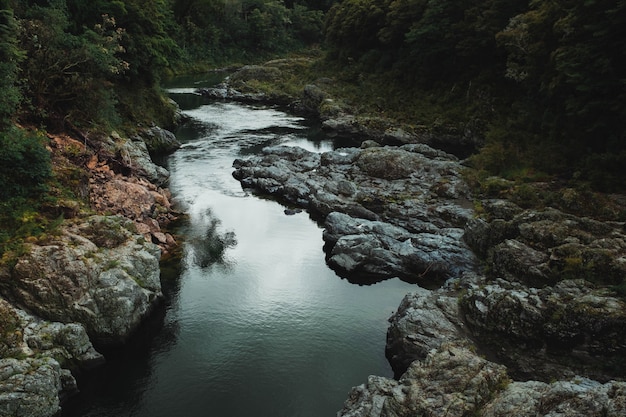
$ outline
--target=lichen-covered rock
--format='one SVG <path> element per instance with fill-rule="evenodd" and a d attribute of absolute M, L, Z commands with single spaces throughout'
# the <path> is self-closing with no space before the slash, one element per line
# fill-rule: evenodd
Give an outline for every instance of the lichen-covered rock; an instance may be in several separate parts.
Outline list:
<path fill-rule="evenodd" d="M 51 417 L 57 414 L 60 410 L 59 394 L 68 388 L 63 385 L 67 372 L 61 369 L 57 361 L 50 358 L 17 360 L 17 359 L 0 359 L 0 415 L 15 417 Z"/>
<path fill-rule="evenodd" d="M 492 248 L 492 254 L 491 259 L 492 269 L 491 273 L 496 276 L 506 278 L 512 281 L 520 280 L 534 287 L 540 287 L 554 283 L 554 279 L 548 266 L 549 255 L 544 252 L 535 249 L 515 239 L 508 239 Z"/>
<path fill-rule="evenodd" d="M 540 289 L 526 287 L 520 284 L 499 280 L 490 284 L 470 289 L 461 300 L 461 304 L 466 323 L 476 335 L 478 340 L 510 368 L 512 374 L 518 377 L 545 380 L 568 378 L 580 373 L 602 381 L 626 376 L 626 342 L 621 335 L 626 333 L 626 303 L 605 290 L 594 288 L 584 281 L 563 281 L 554 286 Z"/>
<path fill-rule="evenodd" d="M 620 417 L 626 415 L 626 382 L 611 382 L 603 384 L 584 378 L 577 377 L 567 381 L 559 381 L 548 384 L 536 381 L 514 382 L 509 385 L 486 406 L 482 409 L 479 415 L 483 417 L 533 417 L 537 416 L 556 417 L 562 416 L 575 417 Z"/>
<path fill-rule="evenodd" d="M 160 252 L 158 247 L 134 232 L 134 223 L 121 217 L 108 217 L 94 216 L 76 224 L 66 226 L 60 234 L 44 244 L 28 246 L 28 252 L 18 260 L 9 277 L 0 282 L 0 290 L 43 318 L 53 321 L 82 323 L 94 341 L 105 344 L 115 344 L 124 342 L 161 297 L 159 262 Z"/>
<path fill-rule="evenodd" d="M 169 181 L 169 172 L 164 168 L 155 164 L 150 156 L 147 145 L 144 141 L 134 140 L 126 140 L 124 141 L 118 141 L 118 153 L 126 165 L 132 169 L 134 174 L 145 178 L 157 186 L 163 186 Z"/>
<path fill-rule="evenodd" d="M 389 320 L 390 324 L 387 332 L 386 355 L 393 369 L 396 376 L 402 375 L 413 361 L 422 360 L 433 350 L 439 349 L 442 345 L 452 343 L 456 345 L 472 345 L 466 337 L 464 328 L 465 326 L 460 317 L 457 298 L 434 291 L 423 289 L 417 289 L 404 297 L 397 310 Z"/>
<path fill-rule="evenodd" d="M 53 357 L 63 366 L 67 368 L 75 368 L 88 369 L 103 363 L 105 358 L 95 350 L 83 326 L 77 323 L 71 323 L 49 322 L 32 318 L 29 318 L 23 332 L 23 340 L 28 349 L 23 349 L 21 353 L 25 352 Z"/>
<path fill-rule="evenodd" d="M 431 351 L 424 360 L 413 362 L 405 374 L 397 381 L 379 377 L 369 377 L 367 383 L 353 389 L 338 416 L 343 417 L 398 417 L 421 416 L 458 416 L 479 415 L 478 411 L 502 389 L 509 381 L 505 368 L 481 358 L 470 350 L 452 345 L 443 345 L 438 349 Z"/>
<path fill-rule="evenodd" d="M 0 357 L 9 357 L 14 356 L 20 353 L 21 333 L 21 322 L 19 314 L 14 307 L 0 296 Z"/>
<path fill-rule="evenodd" d="M 367 148 L 362 151 L 355 162 L 364 174 L 376 178 L 391 180 L 406 178 L 419 169 L 421 165 L 427 163 L 424 156 L 418 153 L 410 152 L 397 148 L 387 147 L 380 147 L 376 148 Z"/>
<path fill-rule="evenodd" d="M 71 370 L 86 370 L 104 362 L 104 357 L 94 349 L 83 326 L 76 323 L 62 323 L 45 321 L 13 306 L 0 296 L 0 327 L 3 331 L 0 335 L 0 362 L 0 416 L 27 416 L 38 417 L 56 414 L 59 405 L 65 398 L 77 393 L 77 385 Z"/>
<path fill-rule="evenodd" d="M 464 239 L 478 254 L 485 257 L 491 266 L 491 276 L 514 281 L 519 281 L 531 286 L 540 287 L 553 284 L 564 279 L 584 279 L 600 285 L 622 285 L 626 276 L 626 235 L 623 222 L 605 222 L 564 213 L 554 209 L 547 209 L 543 211 L 529 210 L 518 212 L 514 209 L 501 210 L 502 204 L 495 205 L 492 200 L 487 206 L 489 221 L 475 219 L 467 222 Z"/>

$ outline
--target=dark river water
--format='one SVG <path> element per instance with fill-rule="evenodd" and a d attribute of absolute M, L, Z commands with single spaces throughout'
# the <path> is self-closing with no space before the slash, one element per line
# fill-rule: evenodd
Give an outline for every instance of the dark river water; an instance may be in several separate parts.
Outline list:
<path fill-rule="evenodd" d="M 282 205 L 244 191 L 232 175 L 232 160 L 250 155 L 271 144 L 288 144 L 322 152 L 336 146 L 305 120 L 269 107 L 207 101 L 192 93 L 193 85 L 187 80 L 171 86 L 169 93 L 192 121 L 176 133 L 184 145 L 166 161 L 171 174 L 171 192 L 190 218 L 182 230 L 185 236 L 184 255 L 179 273 L 163 282 L 167 300 L 161 314 L 124 349 L 109 354 L 107 365 L 86 375 L 80 382 L 81 394 L 65 405 L 64 416 L 219 417 L 311 417 L 334 416 L 341 408 L 351 387 L 365 382 L 369 374 L 393 376 L 384 354 L 387 320 L 412 286 L 397 279 L 361 287 L 337 276 L 325 263 L 321 227 L 304 212 L 287 216 Z"/>

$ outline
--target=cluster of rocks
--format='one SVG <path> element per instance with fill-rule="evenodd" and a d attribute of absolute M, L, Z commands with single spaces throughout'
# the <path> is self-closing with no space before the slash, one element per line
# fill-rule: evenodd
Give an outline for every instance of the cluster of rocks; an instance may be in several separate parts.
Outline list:
<path fill-rule="evenodd" d="M 23 250 L 0 267 L 0 416 L 42 417 L 57 415 L 63 400 L 78 391 L 74 374 L 104 363 L 104 357 L 93 347 L 108 347 L 124 344 L 162 299 L 159 262 L 163 254 L 175 250 L 176 241 L 161 229 L 176 218 L 168 191 L 164 188 L 168 178 L 167 171 L 152 162 L 150 152 L 170 152 L 178 146 L 173 134 L 154 126 L 133 138 L 80 136 L 74 139 L 64 135 L 51 137 L 50 146 L 55 167 L 63 176 L 68 171 L 75 177 L 74 192 L 90 204 L 85 211 L 77 201 L 60 200 L 58 209 L 65 218 L 53 231 L 25 242 Z"/>
<path fill-rule="evenodd" d="M 408 294 L 390 319 L 386 353 L 397 378 L 371 376 L 365 384 L 354 388 L 338 416 L 389 416 L 438 415 L 525 416 L 546 415 L 625 416 L 626 410 L 626 341 L 626 304 L 623 297 L 626 273 L 626 230 L 623 222 L 600 221 L 552 209 L 523 209 L 507 200 L 491 199 L 476 202 L 462 176 L 463 165 L 455 156 L 420 143 L 386 140 L 356 126 L 352 133 L 364 139 L 361 146 L 317 154 L 298 148 L 279 146 L 264 149 L 261 155 L 234 162 L 234 175 L 244 187 L 273 196 L 289 206 L 305 209 L 325 226 L 323 235 L 328 264 L 341 275 L 359 284 L 394 277 L 421 284 Z M 322 91 L 310 87 L 303 95 L 320 107 L 327 100 Z M 325 123 L 329 129 L 343 130 L 344 125 Z"/>
<path fill-rule="evenodd" d="M 570 417 L 607 416 L 614 417 L 623 416 L 626 411 L 626 383 L 613 381 L 604 384 L 581 377 L 549 383 L 537 381 L 511 381 L 507 375 L 505 367 L 478 356 L 472 350 L 454 345 L 443 345 L 439 349 L 433 350 L 422 360 L 415 360 L 398 380 L 375 376 L 370 376 L 365 384 L 353 388 L 339 416 L 352 417 L 450 416 L 455 417 L 471 416 L 494 417 L 505 417 L 566 416 Z"/>
<path fill-rule="evenodd" d="M 323 220 L 325 225 L 324 237 L 329 265 L 345 276 L 369 280 L 383 279 L 398 276 L 409 281 L 443 280 L 457 275 L 461 270 L 473 268 L 477 261 L 472 252 L 462 239 L 464 225 L 472 216 L 468 198 L 470 192 L 460 176 L 461 167 L 455 157 L 424 145 L 405 145 L 401 147 L 380 147 L 368 141 L 363 148 L 347 148 L 319 154 L 294 147 L 282 146 L 266 148 L 260 156 L 234 162 L 235 170 L 233 174 L 244 186 L 277 196 L 284 201 L 306 209 Z"/>

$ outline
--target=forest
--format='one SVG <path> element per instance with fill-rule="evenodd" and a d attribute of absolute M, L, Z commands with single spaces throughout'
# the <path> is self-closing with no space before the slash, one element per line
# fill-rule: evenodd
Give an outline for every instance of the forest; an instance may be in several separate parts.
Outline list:
<path fill-rule="evenodd" d="M 165 75 L 238 63 L 251 63 L 315 47 L 324 53 L 316 67 L 363 92 L 363 99 L 384 103 L 386 112 L 406 122 L 456 124 L 483 137 L 483 145 L 471 159 L 476 167 L 489 174 L 513 177 L 523 171 L 529 179 L 546 177 L 579 182 L 603 192 L 625 191 L 626 175 L 626 1 L 510 0 L 459 1 L 443 0 L 92 0 L 0 0 L 0 177 L 3 226 L 37 205 L 53 178 L 44 132 L 76 129 L 128 131 L 152 123 L 169 126 L 173 113 L 158 85 Z"/>

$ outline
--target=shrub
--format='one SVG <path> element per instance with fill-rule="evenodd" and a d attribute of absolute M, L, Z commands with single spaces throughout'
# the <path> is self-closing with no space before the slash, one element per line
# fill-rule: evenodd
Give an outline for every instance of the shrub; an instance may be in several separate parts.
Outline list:
<path fill-rule="evenodd" d="M 0 133 L 0 183 L 4 186 L 0 187 L 0 201 L 4 202 L 13 198 L 24 197 L 34 197 L 46 190 L 46 181 L 51 175 L 51 165 L 49 152 L 44 145 L 44 138 L 42 134 L 29 132 L 15 128 Z"/>

